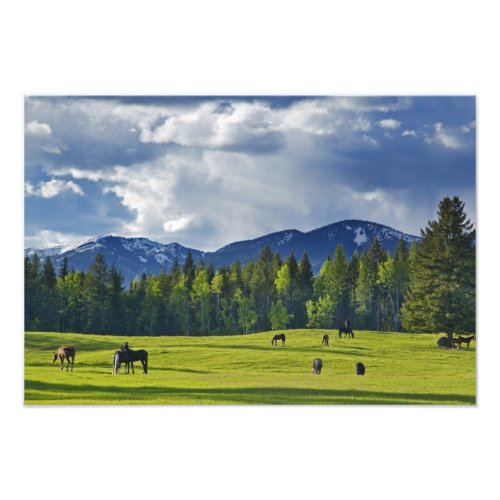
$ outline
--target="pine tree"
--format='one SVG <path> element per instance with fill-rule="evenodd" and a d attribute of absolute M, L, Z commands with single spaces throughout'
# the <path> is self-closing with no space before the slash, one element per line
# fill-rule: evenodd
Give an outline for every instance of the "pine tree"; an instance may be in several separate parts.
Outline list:
<path fill-rule="evenodd" d="M 307 301 L 311 299 L 313 295 L 313 291 L 314 277 L 311 265 L 306 251 L 304 251 L 298 267 L 297 280 L 297 304 L 294 308 L 294 325 L 298 328 L 305 327 L 307 323 L 307 312 L 306 305 Z"/>
<path fill-rule="evenodd" d="M 86 275 L 86 289 L 88 316 L 87 332 L 92 333 L 104 333 L 107 305 L 108 304 L 107 297 L 108 270 L 104 258 L 102 254 L 97 254 Z"/>
<path fill-rule="evenodd" d="M 422 240 L 416 255 L 414 265 L 414 275 L 402 311 L 403 326 L 409 331 L 436 332 L 445 332 L 450 337 L 455 333 L 475 332 L 475 253 L 473 224 L 467 218 L 462 201 L 456 196 L 452 198 L 446 197 L 439 203 L 438 220 L 429 221 L 427 227 L 421 232 Z"/>
<path fill-rule="evenodd" d="M 40 312 L 41 328 L 46 331 L 53 331 L 59 329 L 59 314 L 57 284 L 57 277 L 52 263 L 50 257 L 47 257 L 44 262 L 41 278 L 42 298 L 42 311 Z"/>

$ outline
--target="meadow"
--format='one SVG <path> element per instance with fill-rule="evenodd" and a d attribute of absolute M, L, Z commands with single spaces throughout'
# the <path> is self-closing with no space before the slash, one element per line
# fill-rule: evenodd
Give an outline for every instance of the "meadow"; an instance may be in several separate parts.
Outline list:
<path fill-rule="evenodd" d="M 255 405 L 392 404 L 449 404 L 468 405 L 476 403 L 476 347 L 473 341 L 468 349 L 444 349 L 436 346 L 438 335 L 356 331 L 356 338 L 339 338 L 336 330 L 290 330 L 285 332 L 287 337 L 286 346 L 271 346 L 271 339 L 277 331 L 233 336 L 185 337 L 166 336 L 158 337 L 136 337 L 37 332 L 25 332 L 25 405 L 166 405 L 170 404 L 181 405 Z M 143 374 L 140 362 L 135 363 L 135 374 L 124 374 L 123 364 L 120 375 L 112 375 L 112 355 L 126 340 L 132 349 L 146 349 L 149 353 L 148 375 Z M 74 371 L 61 371 L 59 360 L 52 364 L 52 354 L 58 345 L 73 345 L 76 349 Z M 310 373 L 315 356 L 323 359 L 323 369 L 320 375 Z M 355 365 L 360 361 L 367 367 L 365 376 L 356 376 Z M 323 333 L 330 334 L 330 347 L 321 347 Z"/>

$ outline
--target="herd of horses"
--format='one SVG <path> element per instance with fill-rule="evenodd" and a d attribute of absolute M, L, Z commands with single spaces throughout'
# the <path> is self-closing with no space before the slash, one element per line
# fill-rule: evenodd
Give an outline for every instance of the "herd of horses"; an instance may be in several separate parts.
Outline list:
<path fill-rule="evenodd" d="M 140 361 L 143 367 L 143 373 L 147 375 L 148 369 L 148 352 L 145 350 L 131 350 L 127 341 L 113 355 L 113 363 L 112 374 L 119 375 L 121 364 L 125 364 L 125 368 L 124 373 L 129 373 L 131 366 L 133 375 L 135 373 L 133 365 L 134 361 Z M 64 366 L 64 361 L 67 361 L 67 372 L 71 363 L 71 371 L 73 371 L 74 362 L 76 350 L 73 346 L 60 346 L 53 354 L 53 363 L 60 359 L 62 371 Z"/>
<path fill-rule="evenodd" d="M 135 374 L 133 362 L 141 361 L 144 375 L 148 373 L 148 353 L 145 349 L 135 350 L 131 350 L 127 341 L 113 355 L 112 374 L 119 375 L 121 364 L 125 365 L 124 373 L 128 375 L 131 366 L 133 374 Z M 61 363 L 61 370 L 63 370 L 65 361 L 67 362 L 66 371 L 69 371 L 69 366 L 73 372 L 76 349 L 72 346 L 60 346 L 53 354 L 53 364 L 59 359 Z M 448 337 L 441 337 L 437 342 L 439 346 L 451 348 L 461 349 L 462 344 L 466 344 L 468 349 L 472 340 L 476 340 L 475 335 L 467 337 L 460 336 L 452 339 L 451 344 Z M 338 334 L 341 339 L 343 333 L 345 337 L 354 338 L 354 332 L 350 326 L 339 327 Z M 323 366 L 323 361 L 319 358 L 315 358 L 313 362 L 312 374 L 320 374 Z M 286 339 L 285 333 L 275 334 L 270 343 L 275 346 L 280 340 L 285 347 Z M 356 363 L 356 375 L 365 375 L 365 366 L 361 363 Z M 322 347 L 329 347 L 329 335 L 325 334 L 322 339 Z"/>

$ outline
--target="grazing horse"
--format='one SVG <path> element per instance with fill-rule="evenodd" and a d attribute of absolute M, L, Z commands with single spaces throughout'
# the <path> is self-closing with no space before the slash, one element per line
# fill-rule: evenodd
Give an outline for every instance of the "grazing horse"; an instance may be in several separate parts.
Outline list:
<path fill-rule="evenodd" d="M 286 338 L 285 334 L 276 334 L 273 338 L 271 342 L 272 345 L 277 345 L 277 341 L 280 340 L 282 341 L 282 345 L 285 345 Z"/>
<path fill-rule="evenodd" d="M 329 346 L 329 337 L 326 333 L 323 337 L 322 342 L 322 346 Z"/>
<path fill-rule="evenodd" d="M 342 338 L 342 333 L 344 333 L 344 337 L 347 336 L 354 338 L 354 333 L 351 327 L 340 327 L 339 330 L 339 338 Z"/>
<path fill-rule="evenodd" d="M 131 350 L 128 345 L 128 341 L 122 345 L 121 350 L 124 354 L 125 359 L 125 363 L 132 363 L 132 372 L 135 373 L 133 367 L 133 361 L 141 361 L 143 368 L 143 373 L 147 375 L 148 365 L 148 352 L 145 350 Z"/>
<path fill-rule="evenodd" d="M 359 375 L 364 375 L 365 373 L 365 367 L 363 363 L 359 362 L 356 365 L 356 374 Z"/>
<path fill-rule="evenodd" d="M 315 374 L 320 374 L 323 364 L 321 359 L 319 358 L 315 358 L 313 362 L 312 373 Z"/>
<path fill-rule="evenodd" d="M 59 358 L 61 362 L 61 370 L 63 370 L 64 360 L 66 359 L 68 364 L 67 365 L 67 372 L 71 361 L 72 372 L 73 370 L 75 354 L 75 348 L 71 346 L 62 346 L 57 349 L 53 354 L 53 364 Z"/>
<path fill-rule="evenodd" d="M 470 344 L 470 343 L 473 339 L 475 342 L 475 335 L 471 335 L 473 336 L 465 337 L 458 337 L 457 342 L 460 341 L 460 348 L 462 343 L 463 343 L 467 344 L 467 348 L 469 348 Z"/>
<path fill-rule="evenodd" d="M 125 373 L 129 373 L 129 364 L 131 364 L 132 365 L 132 369 L 133 371 L 133 363 L 131 362 L 127 362 L 125 353 L 123 350 L 119 350 L 114 353 L 113 358 L 113 366 L 112 373 L 118 375 L 120 371 L 120 367 L 122 363 L 125 363 Z"/>

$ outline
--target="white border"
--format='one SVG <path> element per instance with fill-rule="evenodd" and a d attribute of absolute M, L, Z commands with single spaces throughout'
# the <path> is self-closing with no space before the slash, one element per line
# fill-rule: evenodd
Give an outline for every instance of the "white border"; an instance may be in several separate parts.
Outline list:
<path fill-rule="evenodd" d="M 12 354 L 2 360 L 2 490 L 16 496 L 46 498 L 62 495 L 75 499 L 91 497 L 177 495 L 181 498 L 297 498 L 329 493 L 344 498 L 470 498 L 481 490 L 491 497 L 499 490 L 489 449 L 498 450 L 498 402 L 495 371 L 499 333 L 493 320 L 497 293 L 489 284 L 498 282 L 498 267 L 495 263 L 496 199 L 498 88 L 497 63 L 498 32 L 496 12 L 476 3 L 422 1 L 414 4 L 392 1 L 274 3 L 259 1 L 245 3 L 214 0 L 210 2 L 187 1 L 176 7 L 150 1 L 112 3 L 90 1 L 83 3 L 21 1 L 0 7 L 3 82 L 1 100 L 2 173 L 1 196 L 4 225 L 2 244 L 2 306 L 8 317 L 2 332 L 2 349 Z M 479 335 L 479 405 L 475 408 L 354 407 L 299 407 L 23 408 L 22 325 L 23 168 L 23 94 L 55 95 L 62 94 L 199 95 L 222 94 L 397 95 L 477 95 L 478 119 Z M 74 485 L 64 490 L 68 476 Z M 134 444 L 127 450 L 127 437 Z"/>

